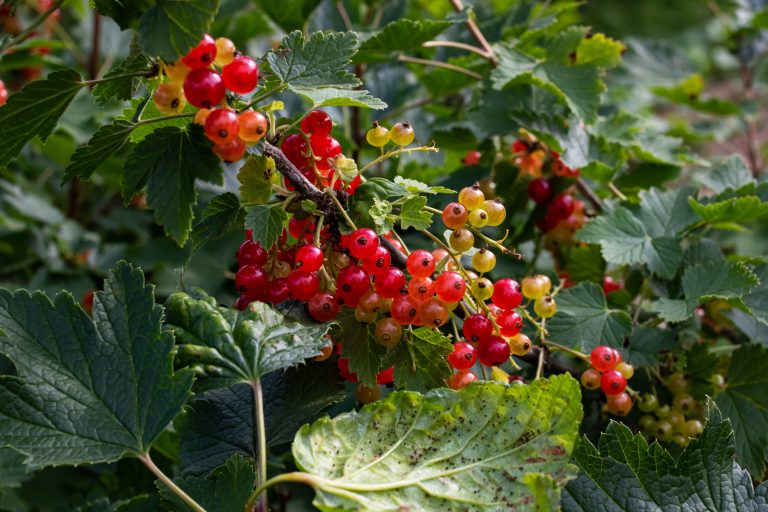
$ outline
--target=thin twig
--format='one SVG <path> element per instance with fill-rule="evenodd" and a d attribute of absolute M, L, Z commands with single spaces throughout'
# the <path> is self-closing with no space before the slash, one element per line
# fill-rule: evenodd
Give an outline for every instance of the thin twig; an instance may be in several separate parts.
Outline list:
<path fill-rule="evenodd" d="M 602 202 L 600 199 L 583 179 L 580 176 L 577 181 L 577 186 L 579 190 L 589 201 L 597 212 L 602 212 L 604 209 Z"/>
<path fill-rule="evenodd" d="M 487 57 L 492 67 L 496 67 L 498 63 L 498 59 L 493 49 L 473 19 L 469 18 L 466 23 L 473 36 L 484 50 L 487 54 Z M 452 5 L 457 12 L 461 12 L 465 9 L 461 0 L 450 0 Z"/>
<path fill-rule="evenodd" d="M 266 434 L 263 394 L 260 379 L 250 382 L 254 399 L 254 413 L 255 427 L 257 431 L 258 453 L 259 457 L 257 471 L 257 487 L 260 487 L 266 483 L 267 479 L 267 457 Z M 258 498 L 257 509 L 261 511 L 268 511 L 267 493 L 264 494 Z"/>
<path fill-rule="evenodd" d="M 139 457 L 143 464 L 161 481 L 175 494 L 191 508 L 194 512 L 206 512 L 206 510 L 176 484 L 155 465 L 148 452 Z"/>
<path fill-rule="evenodd" d="M 478 54 L 479 55 L 486 59 L 490 57 L 486 51 L 481 48 L 471 45 L 464 43 L 454 41 L 444 40 L 435 40 L 426 42 L 421 45 L 428 48 L 435 47 L 448 47 L 461 49 Z"/>
<path fill-rule="evenodd" d="M 398 56 L 398 61 L 442 68 L 454 71 L 471 77 L 477 80 L 481 80 L 484 78 L 479 74 L 474 72 L 460 66 L 430 59 L 422 59 L 403 55 Z"/>
<path fill-rule="evenodd" d="M 609 182 L 608 187 L 611 191 L 616 196 L 623 201 L 626 201 L 627 199 L 626 195 L 623 194 L 613 182 Z"/>

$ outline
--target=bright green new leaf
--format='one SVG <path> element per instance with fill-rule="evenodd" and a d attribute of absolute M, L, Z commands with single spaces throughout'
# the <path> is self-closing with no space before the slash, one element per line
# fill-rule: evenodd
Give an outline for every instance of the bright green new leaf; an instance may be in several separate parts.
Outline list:
<path fill-rule="evenodd" d="M 400 209 L 399 217 L 402 229 L 407 229 L 411 227 L 418 230 L 426 230 L 431 226 L 433 213 L 425 210 L 427 199 L 422 196 L 411 196 L 405 200 Z"/>
<path fill-rule="evenodd" d="M 624 44 L 608 37 L 601 33 L 596 33 L 590 37 L 581 39 L 576 50 L 576 64 L 593 64 L 605 68 L 611 68 L 620 64 L 622 55 L 625 50 Z"/>
<path fill-rule="evenodd" d="M 140 19 L 138 29 L 138 41 L 144 53 L 150 56 L 160 56 L 167 62 L 173 62 L 184 55 L 201 41 L 202 35 L 208 32 L 219 8 L 219 0 L 156 0 L 155 5 L 144 12 Z"/>
<path fill-rule="evenodd" d="M 301 429 L 293 442 L 293 454 L 299 468 L 308 473 L 305 480 L 316 488 L 315 506 L 325 510 L 398 510 L 445 511 L 474 510 L 488 511 L 507 510 L 534 511 L 546 492 L 557 493 L 573 475 L 573 467 L 568 463 L 582 415 L 579 385 L 572 377 L 565 375 L 534 381 L 526 386 L 510 386 L 491 382 L 470 384 L 457 392 L 445 388 L 433 390 L 425 395 L 408 392 L 391 393 L 384 400 L 332 419 L 324 418 Z M 547 474 L 557 485 L 549 491 L 535 474 Z"/>
<path fill-rule="evenodd" d="M 176 334 L 178 349 L 177 360 L 183 364 L 205 368 L 207 378 L 198 383 L 208 389 L 223 387 L 238 383 L 250 383 L 273 371 L 287 368 L 302 363 L 305 359 L 316 356 L 327 342 L 323 336 L 329 331 L 329 324 L 304 325 L 289 319 L 279 311 L 262 302 L 253 302 L 243 311 L 236 311 L 229 308 L 217 307 L 214 300 L 197 291 L 194 297 L 182 292 L 173 293 L 166 302 L 166 322 L 170 330 Z"/>
<path fill-rule="evenodd" d="M 431 186 L 417 180 L 401 177 L 403 176 L 394 176 L 394 183 L 401 185 L 407 189 L 410 192 L 414 194 L 422 193 L 437 194 L 455 194 L 456 191 L 446 187 L 440 186 Z"/>
<path fill-rule="evenodd" d="M 588 353 L 595 347 L 599 345 L 606 345 L 618 348 L 623 345 L 624 338 L 630 335 L 632 331 L 632 322 L 628 312 L 609 308 L 605 295 L 599 286 L 591 282 L 584 282 L 574 287 L 562 290 L 557 296 L 558 312 L 547 323 L 547 328 L 552 340 L 567 346 L 576 348 Z"/>
<path fill-rule="evenodd" d="M 763 475 L 766 468 L 766 458 L 768 454 L 768 392 L 768 349 L 760 345 L 747 343 L 733 353 L 729 370 L 726 390 L 715 397 L 716 403 L 732 423 L 735 434 L 735 446 L 737 460 L 754 475 Z"/>
<path fill-rule="evenodd" d="M 373 197 L 373 204 L 367 212 L 374 225 L 373 228 L 378 234 L 382 234 L 391 231 L 397 219 L 398 218 L 392 214 L 392 206 L 390 202 L 378 199 L 377 197 Z"/>
<path fill-rule="evenodd" d="M 272 197 L 272 182 L 275 172 L 275 164 L 273 158 L 260 155 L 250 155 L 245 162 L 240 168 L 237 174 L 237 178 L 240 183 L 240 195 L 243 202 L 248 203 L 265 203 Z"/>
<path fill-rule="evenodd" d="M 256 482 L 255 470 L 252 462 L 240 455 L 234 455 L 221 467 L 208 476 L 184 476 L 174 478 L 174 483 L 180 487 L 208 512 L 242 512 Z M 157 482 L 157 488 L 168 510 L 179 512 L 189 512 L 189 507 L 164 484 Z"/>
<path fill-rule="evenodd" d="M 266 248 L 271 248 L 278 240 L 284 228 L 284 224 L 288 220 L 288 216 L 286 212 L 280 204 L 274 204 L 270 205 L 258 205 L 246 208 L 247 213 L 245 221 L 245 228 L 253 231 L 253 240 L 257 242 Z"/>
<path fill-rule="evenodd" d="M 0 386 L 0 443 L 14 448 L 27 456 L 26 464 L 31 470 L 54 465 L 115 461 L 127 454 L 140 455 L 148 451 L 152 443 L 180 411 L 189 394 L 193 374 L 185 371 L 174 373 L 172 369 L 172 336 L 161 331 L 162 308 L 154 303 L 153 287 L 145 284 L 142 272 L 125 262 L 120 262 L 109 272 L 104 291 L 95 293 L 92 319 L 84 312 L 69 293 L 61 292 L 52 301 L 42 293 L 0 291 L 0 348 L 14 363 L 19 376 L 3 376 Z"/>
<path fill-rule="evenodd" d="M 116 120 L 111 124 L 107 124 L 100 127 L 85 146 L 78 148 L 72 156 L 71 161 L 64 172 L 63 183 L 77 177 L 88 180 L 92 175 L 94 171 L 112 155 L 118 152 L 128 141 L 135 126 L 132 122 Z"/>
<path fill-rule="evenodd" d="M 5 168 L 9 162 L 16 158 L 26 143 L 36 136 L 44 141 L 50 136 L 57 124 L 60 117 L 83 86 L 80 75 L 76 71 L 69 69 L 50 73 L 45 79 L 32 82 L 17 93 L 10 95 L 5 106 L 0 111 L 0 169 Z"/>
<path fill-rule="evenodd" d="M 743 197 L 732 197 L 719 201 L 708 201 L 704 200 L 700 201 L 692 197 L 689 200 L 691 207 L 702 220 L 709 224 L 715 224 L 728 222 L 739 223 L 768 218 L 768 202 L 764 202 L 757 196 L 748 195 Z"/>
<path fill-rule="evenodd" d="M 165 127 L 155 130 L 134 147 L 125 164 L 123 183 L 123 197 L 127 201 L 146 186 L 148 204 L 154 210 L 155 218 L 165 229 L 166 233 L 180 245 L 184 245 L 192 229 L 193 207 L 197 203 L 196 179 L 219 185 L 223 184 L 223 174 L 218 157 L 211 151 L 212 144 L 198 124 L 188 124 L 185 128 Z"/>
<path fill-rule="evenodd" d="M 650 445 L 640 434 L 635 434 L 621 423 L 611 422 L 606 432 L 602 434 L 597 448 L 586 438 L 579 439 L 573 457 L 583 472 L 568 484 L 563 494 L 562 505 L 564 512 L 710 511 L 727 512 L 754 512 L 762 510 L 768 498 L 768 485 L 764 484 L 754 489 L 749 474 L 734 461 L 734 435 L 728 420 L 723 420 L 720 411 L 710 402 L 709 418 L 704 431 L 697 440 L 692 440 L 690 444 L 676 460 L 656 442 Z"/>
<path fill-rule="evenodd" d="M 192 241 L 191 254 L 195 253 L 207 242 L 221 237 L 228 228 L 235 224 L 240 214 L 240 202 L 235 194 L 227 192 L 213 198 L 206 206 L 199 221 L 194 225 L 192 233 Z"/>
<path fill-rule="evenodd" d="M 394 376 L 395 383 L 398 388 L 419 391 L 423 391 L 446 386 L 446 379 L 450 378 L 452 371 L 446 359 L 453 349 L 452 342 L 438 330 L 425 327 L 420 327 L 412 331 L 404 331 L 403 337 L 389 357 L 395 367 Z"/>

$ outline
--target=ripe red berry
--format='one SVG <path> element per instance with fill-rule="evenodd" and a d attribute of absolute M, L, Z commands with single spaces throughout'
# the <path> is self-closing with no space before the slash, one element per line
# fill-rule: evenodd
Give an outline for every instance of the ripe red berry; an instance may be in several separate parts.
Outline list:
<path fill-rule="evenodd" d="M 421 302 L 418 307 L 418 316 L 424 325 L 435 328 L 442 326 L 449 319 L 449 312 L 444 303 L 437 299 L 431 299 L 426 301 Z"/>
<path fill-rule="evenodd" d="M 448 384 L 450 388 L 454 390 L 458 390 L 471 383 L 478 379 L 473 373 L 468 370 L 464 370 L 456 373 L 451 376 L 448 380 Z"/>
<path fill-rule="evenodd" d="M 226 108 L 214 109 L 208 116 L 205 125 L 205 132 L 209 139 L 216 144 L 225 144 L 231 141 L 237 137 L 240 129 L 239 119 L 233 109 Z"/>
<path fill-rule="evenodd" d="M 367 259 L 375 254 L 376 249 L 379 245 L 379 238 L 373 230 L 366 228 L 361 228 L 353 232 L 349 245 L 349 251 L 355 258 L 362 259 Z"/>
<path fill-rule="evenodd" d="M 267 252 L 261 247 L 259 243 L 251 240 L 247 240 L 242 243 L 237 253 L 237 261 L 239 266 L 244 266 L 250 264 L 258 266 L 262 266 L 267 262 L 268 256 Z"/>
<path fill-rule="evenodd" d="M 321 292 L 322 293 L 317 293 L 308 300 L 308 309 L 311 316 L 316 320 L 320 322 L 329 322 L 335 318 L 339 311 L 339 304 L 335 297 L 329 293 Z"/>
<path fill-rule="evenodd" d="M 595 369 L 601 372 L 605 372 L 615 368 L 619 361 L 618 352 L 612 348 L 607 346 L 597 346 L 592 351 L 590 355 L 590 361 Z"/>
<path fill-rule="evenodd" d="M 547 180 L 543 178 L 537 178 L 530 182 L 528 188 L 528 195 L 535 203 L 540 205 L 548 202 L 552 196 L 553 191 L 551 183 Z"/>
<path fill-rule="evenodd" d="M 442 218 L 443 222 L 447 228 L 455 230 L 460 229 L 466 224 L 469 216 L 469 211 L 463 204 L 456 202 L 452 202 L 445 207 L 442 213 Z"/>
<path fill-rule="evenodd" d="M 475 313 L 466 318 L 463 325 L 463 333 L 466 338 L 472 342 L 476 342 L 485 337 L 490 336 L 493 332 L 493 324 L 486 316 L 480 313 Z"/>
<path fill-rule="evenodd" d="M 317 136 L 326 136 L 330 134 L 333 124 L 331 118 L 326 112 L 319 110 L 313 110 L 301 121 L 301 130 L 305 133 Z"/>
<path fill-rule="evenodd" d="M 510 356 L 510 348 L 506 341 L 501 337 L 492 335 L 481 339 L 478 343 L 476 349 L 478 357 L 481 363 L 487 366 L 497 366 L 502 364 L 508 360 Z"/>
<path fill-rule="evenodd" d="M 344 295 L 345 302 L 350 298 L 357 298 L 357 301 L 370 287 L 370 277 L 367 271 L 357 265 L 351 265 L 340 270 L 337 277 L 337 291 L 340 295 Z"/>
<path fill-rule="evenodd" d="M 294 134 L 285 138 L 281 144 L 281 149 L 291 163 L 300 169 L 306 166 L 309 162 L 307 157 L 308 153 L 308 145 L 302 136 L 298 134 Z"/>
<path fill-rule="evenodd" d="M 494 291 L 492 297 L 492 302 L 503 310 L 512 310 L 520 306 L 522 302 L 523 296 L 520 284 L 515 280 L 508 278 L 498 280 L 494 284 Z"/>
<path fill-rule="evenodd" d="M 616 281 L 609 276 L 605 276 L 603 283 L 603 290 L 606 295 L 609 293 L 623 289 L 624 287 L 623 283 L 619 281 Z"/>
<path fill-rule="evenodd" d="M 273 304 L 278 304 L 288 299 L 290 295 L 290 291 L 287 284 L 287 279 L 283 278 L 276 278 L 269 282 L 265 296 L 265 300 Z"/>
<path fill-rule="evenodd" d="M 435 282 L 436 292 L 439 298 L 446 302 L 459 302 L 464 296 L 466 288 L 466 284 L 462 276 L 456 272 L 444 272 L 438 276 Z"/>
<path fill-rule="evenodd" d="M 400 295 L 393 300 L 391 308 L 391 314 L 393 319 L 403 325 L 407 325 L 413 323 L 416 319 L 418 315 L 418 304 L 409 295 Z"/>
<path fill-rule="evenodd" d="M 184 93 L 189 103 L 196 107 L 209 109 L 219 104 L 224 98 L 226 92 L 223 80 L 219 74 L 209 69 L 195 69 L 188 74 L 184 81 Z"/>
<path fill-rule="evenodd" d="M 8 99 L 9 94 L 7 89 L 3 81 L 1 79 L 0 82 L 0 106 L 2 106 L 6 104 Z"/>
<path fill-rule="evenodd" d="M 547 210 L 549 217 L 558 222 L 566 219 L 573 213 L 574 207 L 574 200 L 572 196 L 568 194 L 559 194 L 549 203 Z"/>
<path fill-rule="evenodd" d="M 328 159 L 335 159 L 335 157 L 341 154 L 342 148 L 339 142 L 335 139 L 327 135 L 313 135 L 310 138 L 310 143 L 314 156 L 317 157 L 315 164 L 319 171 L 328 171 L 331 167 L 331 161 Z"/>
<path fill-rule="evenodd" d="M 453 345 L 453 352 L 447 356 L 447 360 L 452 367 L 458 370 L 465 370 L 471 368 L 475 363 L 477 359 L 476 351 L 474 346 L 467 342 L 458 342 Z"/>
<path fill-rule="evenodd" d="M 470 150 L 466 154 L 464 160 L 464 164 L 470 166 L 478 165 L 480 161 L 481 156 L 482 156 L 480 152 L 475 150 L 475 151 Z"/>
<path fill-rule="evenodd" d="M 315 245 L 308 244 L 301 247 L 297 250 L 295 258 L 295 267 L 307 272 L 314 272 L 318 270 L 322 267 L 324 260 L 323 250 Z"/>
<path fill-rule="evenodd" d="M 512 337 L 521 332 L 523 325 L 522 317 L 516 311 L 503 311 L 496 319 L 500 329 L 500 335 L 508 337 Z"/>
<path fill-rule="evenodd" d="M 606 395 L 616 395 L 623 392 L 625 390 L 627 383 L 625 378 L 618 370 L 608 370 L 603 373 L 601 379 L 601 388 Z"/>
<path fill-rule="evenodd" d="M 357 374 L 349 371 L 349 363 L 348 359 L 344 358 L 340 358 L 337 363 L 338 368 L 341 375 L 344 379 L 350 382 L 357 382 L 358 380 Z"/>
<path fill-rule="evenodd" d="M 362 260 L 362 267 L 372 275 L 376 276 L 380 275 L 391 266 L 391 256 L 388 250 L 380 244 L 376 249 L 371 257 L 366 259 Z"/>
<path fill-rule="evenodd" d="M 254 111 L 250 110 L 241 113 L 239 117 L 240 130 L 239 131 L 239 137 L 246 142 L 256 142 L 262 139 L 267 132 L 269 124 L 267 117 L 259 111 Z"/>
<path fill-rule="evenodd" d="M 236 274 L 235 281 L 236 288 L 241 292 L 251 295 L 259 295 L 263 293 L 268 280 L 266 273 L 259 267 L 255 265 L 247 265 L 240 267 Z"/>
<path fill-rule="evenodd" d="M 181 59 L 182 63 L 189 68 L 196 69 L 207 68 L 212 64 L 216 56 L 217 52 L 215 41 L 210 35 L 205 34 L 202 40 Z"/>
<path fill-rule="evenodd" d="M 391 384 L 394 380 L 394 366 L 382 371 L 377 374 L 376 382 L 380 385 L 384 385 Z"/>
<path fill-rule="evenodd" d="M 254 90 L 258 84 L 259 72 L 258 66 L 254 60 L 246 56 L 238 56 L 228 65 L 222 69 L 222 78 L 227 89 L 239 94 L 247 94 Z"/>
<path fill-rule="evenodd" d="M 233 307 L 241 311 L 244 311 L 248 305 L 253 301 L 247 294 L 241 294 L 236 300 Z"/>
<path fill-rule="evenodd" d="M 212 151 L 225 162 L 231 163 L 239 160 L 244 156 L 246 149 L 245 143 L 240 138 L 235 138 L 229 142 L 222 144 L 214 144 Z"/>
<path fill-rule="evenodd" d="M 408 272 L 415 278 L 425 278 L 431 276 L 434 271 L 436 263 L 434 258 L 431 252 L 424 250 L 415 250 L 408 256 L 406 264 Z"/>
<path fill-rule="evenodd" d="M 405 274 L 399 269 L 391 266 L 375 278 L 375 290 L 382 296 L 386 298 L 394 298 L 401 294 L 402 290 L 406 282 Z"/>
<path fill-rule="evenodd" d="M 413 278 L 408 284 L 408 294 L 415 300 L 421 302 L 429 299 L 433 297 L 435 293 L 435 285 L 432 279 L 428 277 L 422 278 Z"/>
<path fill-rule="evenodd" d="M 295 298 L 303 301 L 307 301 L 319 291 L 320 283 L 317 275 L 299 270 L 294 270 L 287 276 L 287 281 L 288 287 L 291 293 Z"/>

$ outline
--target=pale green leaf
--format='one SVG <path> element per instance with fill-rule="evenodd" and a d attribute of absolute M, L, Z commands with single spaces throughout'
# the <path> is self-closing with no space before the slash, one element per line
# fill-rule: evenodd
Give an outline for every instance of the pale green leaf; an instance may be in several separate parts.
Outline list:
<path fill-rule="evenodd" d="M 304 28 L 312 13 L 322 0 L 292 0 L 286 3 L 276 2 L 258 2 L 256 5 L 278 26 L 284 31 L 287 32 L 294 30 L 299 30 Z"/>
<path fill-rule="evenodd" d="M 440 186 L 431 186 L 417 180 L 403 177 L 398 175 L 394 179 L 394 183 L 401 185 L 406 188 L 408 192 L 415 194 L 421 193 L 438 194 L 455 194 L 456 191 L 446 187 Z"/>
<path fill-rule="evenodd" d="M 398 216 L 402 229 L 407 229 L 411 227 L 418 230 L 426 230 L 431 226 L 433 214 L 425 209 L 427 200 L 426 197 L 416 195 L 406 199 L 400 208 L 400 212 Z"/>
<path fill-rule="evenodd" d="M 608 37 L 601 33 L 596 33 L 590 37 L 581 39 L 576 50 L 576 64 L 593 64 L 605 68 L 611 68 L 620 64 L 622 55 L 625 50 L 624 44 Z"/>
<path fill-rule="evenodd" d="M 740 155 L 732 155 L 717 163 L 701 180 L 704 184 L 718 194 L 728 189 L 737 190 L 747 185 L 754 183 L 754 179 L 746 164 Z"/>
<path fill-rule="evenodd" d="M 314 108 L 333 106 L 345 106 L 365 108 L 369 108 L 379 110 L 387 108 L 387 104 L 380 99 L 373 96 L 368 91 L 364 90 L 331 87 L 315 88 L 292 87 L 291 90 L 309 100 Z"/>

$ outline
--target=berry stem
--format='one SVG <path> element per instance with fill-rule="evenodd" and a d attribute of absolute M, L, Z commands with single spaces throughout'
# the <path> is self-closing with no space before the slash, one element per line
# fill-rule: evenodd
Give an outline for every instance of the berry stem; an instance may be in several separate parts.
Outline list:
<path fill-rule="evenodd" d="M 623 194 L 613 182 L 609 182 L 608 187 L 611 191 L 615 195 L 621 200 L 623 201 L 627 201 L 627 197 Z"/>
<path fill-rule="evenodd" d="M 250 382 L 254 397 L 255 419 L 255 426 L 257 431 L 258 441 L 258 455 L 259 457 L 257 471 L 257 486 L 261 487 L 267 482 L 267 460 L 266 437 L 263 394 L 260 380 L 258 378 Z M 265 494 L 260 500 L 259 509 L 264 511 L 268 510 L 267 499 Z"/>
<path fill-rule="evenodd" d="M 460 66 L 435 60 L 417 58 L 404 55 L 400 55 L 397 59 L 401 62 L 404 62 L 442 68 L 458 72 L 471 77 L 477 80 L 481 80 L 484 78 L 479 74 L 474 72 Z"/>
<path fill-rule="evenodd" d="M 358 172 L 362 175 L 367 170 L 384 160 L 400 154 L 405 154 L 422 151 L 431 152 L 437 152 L 440 150 L 433 145 L 429 146 L 421 146 L 413 148 L 402 148 L 391 150 L 385 153 L 371 162 L 362 167 Z"/>
<path fill-rule="evenodd" d="M 149 452 L 147 452 L 139 457 L 142 463 L 165 485 L 185 503 L 195 512 L 205 512 L 207 511 L 182 489 L 177 485 L 152 461 Z"/>
<path fill-rule="evenodd" d="M 537 367 L 535 377 L 536 380 L 540 379 L 543 375 L 544 363 L 546 358 L 548 354 L 547 355 L 546 345 L 542 345 L 539 351 L 538 358 Z M 544 342 L 544 340 L 541 341 Z"/>
<path fill-rule="evenodd" d="M 318 478 L 306 473 L 300 472 L 293 472 L 289 473 L 284 473 L 276 476 L 259 485 L 252 493 L 249 498 L 246 505 L 245 510 L 249 512 L 253 510 L 256 504 L 258 497 L 268 488 L 276 484 L 292 482 L 295 483 L 302 483 L 315 488 L 319 486 Z"/>
<path fill-rule="evenodd" d="M 489 245 L 499 250 L 504 254 L 512 255 L 519 260 L 523 260 L 523 255 L 514 249 L 505 247 L 503 244 L 498 241 L 492 239 L 486 235 L 480 230 L 469 225 L 470 232 L 471 231 L 477 236 Z M 508 230 L 507 232 L 503 240 L 508 236 Z"/>
<path fill-rule="evenodd" d="M 179 114 L 175 114 L 171 115 L 152 118 L 147 119 L 138 121 L 135 125 L 140 126 L 150 124 L 157 122 L 166 121 L 172 119 L 192 117 L 195 115 L 192 113 L 181 113 Z"/>
<path fill-rule="evenodd" d="M 348 215 L 345 210 L 343 206 L 333 192 L 330 189 L 327 193 L 328 197 L 330 197 L 335 205 L 338 211 L 350 227 L 355 230 L 358 228 Z"/>
<path fill-rule="evenodd" d="M 261 93 L 254 96 L 248 104 L 239 111 L 241 112 L 247 110 L 251 108 L 268 97 L 281 91 L 288 87 L 288 85 L 282 82 L 281 84 L 269 90 L 265 90 Z"/>
<path fill-rule="evenodd" d="M 494 51 L 472 17 L 470 16 L 466 22 L 467 26 L 474 37 L 485 51 L 487 55 L 486 58 L 490 62 L 491 66 L 495 68 L 498 62 L 496 55 Z M 453 7 L 456 12 L 461 12 L 464 10 L 464 6 L 461 0 L 450 0 Z"/>
<path fill-rule="evenodd" d="M 1 55 L 6 53 L 13 47 L 21 43 L 34 32 L 36 28 L 42 24 L 45 20 L 63 4 L 66 0 L 57 0 L 52 3 L 50 7 L 38 17 L 24 30 L 6 44 Z"/>
<path fill-rule="evenodd" d="M 146 70 L 105 77 L 98 79 L 80 81 L 79 84 L 86 86 L 90 86 L 117 80 L 121 80 L 127 78 L 141 77 L 146 78 L 150 78 L 156 76 L 159 68 L 153 65 L 152 68 Z M 195 115 L 190 113 L 184 115 L 190 117 Z M 165 116 L 161 119 L 167 119 L 173 116 Z"/>
<path fill-rule="evenodd" d="M 475 46 L 464 43 L 454 41 L 446 40 L 434 40 L 432 41 L 428 41 L 422 44 L 423 47 L 431 48 L 432 47 L 448 47 L 461 49 L 478 54 L 487 60 L 489 58 L 489 54 L 484 50 Z"/>
<path fill-rule="evenodd" d="M 577 186 L 579 190 L 590 202 L 593 206 L 597 212 L 602 212 L 604 208 L 601 200 L 600 199 L 591 188 L 580 176 L 577 180 Z"/>
<path fill-rule="evenodd" d="M 450 247 L 449 247 L 438 238 L 430 232 L 426 230 L 420 230 L 419 232 L 423 234 L 432 240 L 447 252 L 449 256 L 453 261 L 459 271 L 465 279 L 467 283 L 471 283 L 471 280 L 466 270 L 463 266 Z M 468 293 L 464 296 L 477 311 L 478 307 L 470 297 Z M 480 301 L 481 304 L 485 305 Z"/>
<path fill-rule="evenodd" d="M 578 351 L 551 341 L 547 340 L 543 340 L 543 344 L 550 347 L 554 348 L 554 349 L 563 351 L 575 356 L 591 364 L 590 361 L 589 356 Z"/>
<path fill-rule="evenodd" d="M 391 233 L 401 245 L 407 257 L 411 253 L 402 239 L 399 235 L 394 229 L 393 230 L 392 228 Z"/>

